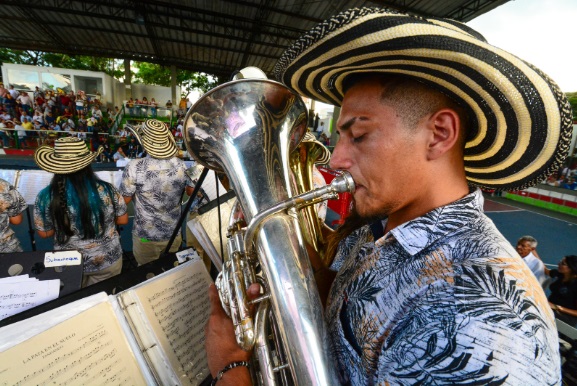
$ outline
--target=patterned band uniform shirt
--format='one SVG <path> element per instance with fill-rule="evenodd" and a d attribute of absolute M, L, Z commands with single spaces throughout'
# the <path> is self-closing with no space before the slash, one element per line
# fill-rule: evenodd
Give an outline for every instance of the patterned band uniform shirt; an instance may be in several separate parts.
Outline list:
<path fill-rule="evenodd" d="M 483 198 L 479 189 L 459 200 L 397 227 L 375 241 L 368 226 L 360 228 L 342 241 L 331 269 L 339 272 L 330 291 L 326 315 L 332 352 L 335 356 L 341 383 L 347 385 L 400 385 L 419 384 L 502 385 L 559 385 L 561 380 L 558 336 L 553 315 L 540 285 L 525 263 L 482 211 Z"/>
<path fill-rule="evenodd" d="M 164 241 L 170 239 L 181 213 L 181 197 L 186 186 L 193 186 L 193 182 L 185 172 L 187 167 L 182 160 L 176 157 L 168 159 L 157 159 L 147 155 L 145 158 L 133 160 L 125 167 L 120 188 L 121 194 L 126 197 L 134 196 L 135 215 L 134 220 L 133 233 L 136 237 L 146 239 L 150 241 Z"/>

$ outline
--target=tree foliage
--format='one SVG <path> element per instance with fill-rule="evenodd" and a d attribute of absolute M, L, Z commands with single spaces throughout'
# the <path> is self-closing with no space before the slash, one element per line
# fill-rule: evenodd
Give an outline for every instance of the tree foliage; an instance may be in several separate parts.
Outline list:
<path fill-rule="evenodd" d="M 135 62 L 134 65 L 138 70 L 134 75 L 133 80 L 134 83 L 141 83 L 152 84 L 169 87 L 171 84 L 171 73 L 170 68 L 162 65 L 145 62 Z M 177 69 L 176 74 L 176 82 L 181 88 L 183 97 L 185 97 L 191 92 L 196 89 L 206 92 L 218 84 L 218 79 L 208 74 L 203 73 Z"/>
<path fill-rule="evenodd" d="M 577 120 L 577 92 L 572 92 L 570 93 L 566 93 L 566 95 L 568 98 L 569 102 L 571 105 L 573 112 L 573 119 L 576 120 Z"/>
<path fill-rule="evenodd" d="M 113 77 L 120 78 L 124 73 L 122 65 L 116 67 L 113 59 L 90 56 L 84 56 L 78 55 L 72 56 L 65 54 L 36 51 L 22 51 L 3 48 L 0 51 L 0 63 L 5 63 L 23 64 L 39 66 L 54 67 L 92 71 L 104 72 Z"/>
<path fill-rule="evenodd" d="M 7 63 L 63 68 L 103 72 L 119 80 L 124 78 L 124 62 L 120 60 L 90 56 L 72 55 L 34 51 L 25 51 L 0 48 L 0 64 Z M 171 73 L 170 68 L 156 64 L 144 62 L 134 62 L 133 66 L 138 70 L 133 74 L 133 83 L 143 83 L 171 87 Z M 218 79 L 207 74 L 183 70 L 177 70 L 177 84 L 181 88 L 183 97 L 187 96 L 190 92 L 196 89 L 206 92 L 217 84 Z"/>

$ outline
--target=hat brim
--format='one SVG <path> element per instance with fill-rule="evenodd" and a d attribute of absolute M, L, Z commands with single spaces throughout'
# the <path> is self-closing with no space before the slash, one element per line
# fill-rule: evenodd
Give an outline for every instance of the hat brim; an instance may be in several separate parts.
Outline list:
<path fill-rule="evenodd" d="M 95 152 L 90 152 L 87 148 L 87 153 L 78 156 L 70 157 L 60 157 L 56 155 L 53 148 L 49 146 L 41 146 L 34 152 L 34 159 L 37 165 L 42 169 L 48 172 L 56 174 L 70 174 L 75 172 L 81 170 L 91 164 L 98 155 L 104 150 L 102 146 Z"/>
<path fill-rule="evenodd" d="M 339 106 L 343 99 L 343 81 L 351 74 L 365 72 L 381 72 L 408 76 L 439 90 L 449 96 L 466 109 L 470 118 L 465 153 L 465 168 L 468 181 L 474 185 L 502 190 L 525 188 L 536 184 L 560 167 L 568 153 L 572 130 L 572 117 L 570 105 L 558 86 L 538 69 L 505 51 L 490 45 L 478 34 L 466 26 L 450 20 L 428 19 L 384 9 L 365 8 L 346 11 L 322 23 L 296 41 L 279 59 L 274 71 L 277 78 L 299 93 L 310 98 Z"/>

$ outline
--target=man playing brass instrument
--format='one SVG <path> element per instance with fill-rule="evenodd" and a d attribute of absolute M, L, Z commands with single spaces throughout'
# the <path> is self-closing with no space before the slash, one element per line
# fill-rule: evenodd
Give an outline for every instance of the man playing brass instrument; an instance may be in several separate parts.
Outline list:
<path fill-rule="evenodd" d="M 331 350 L 340 384 L 560 384 L 560 362 L 554 317 L 538 282 L 513 248 L 483 213 L 483 199 L 479 186 L 502 190 L 523 189 L 542 180 L 565 160 L 570 134 L 571 116 L 567 100 L 555 84 L 539 70 L 508 53 L 488 44 L 478 33 L 452 20 L 427 19 L 384 9 L 363 9 L 348 10 L 320 24 L 286 50 L 274 69 L 278 78 L 301 95 L 343 107 L 336 126 L 340 137 L 332 156 L 331 167 L 350 171 L 357 187 L 354 197 L 355 210 L 338 232 L 340 242 L 331 266 L 325 268 L 312 256 L 311 261 L 317 280 L 331 280 L 325 312 Z M 218 385 L 250 384 L 250 375 L 243 362 L 249 355 L 236 346 L 231 323 L 221 309 L 216 290 L 211 287 L 212 313 L 207 328 L 207 347 L 210 369 Z"/>

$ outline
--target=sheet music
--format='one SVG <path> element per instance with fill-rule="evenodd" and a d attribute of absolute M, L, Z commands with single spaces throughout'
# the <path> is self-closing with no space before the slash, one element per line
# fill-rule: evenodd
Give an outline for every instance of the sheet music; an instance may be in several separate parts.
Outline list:
<path fill-rule="evenodd" d="M 0 282 L 0 320 L 47 302 L 58 298 L 60 289 L 60 279 L 39 281 L 35 279 L 28 279 L 28 280 Z"/>
<path fill-rule="evenodd" d="M 0 179 L 2 179 L 8 182 L 13 185 L 15 185 L 16 180 L 15 182 L 17 172 L 16 170 L 2 169 L 0 169 Z"/>
<path fill-rule="evenodd" d="M 119 188 L 121 183 L 123 172 L 123 170 L 116 170 L 118 171 L 113 171 L 111 172 L 113 176 L 112 178 L 112 182 L 117 189 Z"/>
<path fill-rule="evenodd" d="M 101 385 L 112 384 L 147 384 L 118 322 L 115 317 L 111 304 L 105 301 L 23 342 L 0 353 L 0 376 L 4 384 L 60 384 L 64 385 L 95 384 Z"/>
<path fill-rule="evenodd" d="M 201 187 L 209 198 L 209 202 L 217 198 L 215 181 L 218 181 L 219 196 L 223 195 L 227 192 L 216 176 L 216 172 L 212 171 L 209 171 L 205 178 Z"/>
<path fill-rule="evenodd" d="M 110 171 L 98 171 L 94 173 L 102 180 L 109 183 L 113 184 L 112 177 L 112 172 Z"/>
<path fill-rule="evenodd" d="M 211 280 L 202 261 L 198 260 L 186 263 L 179 267 L 178 271 L 154 280 L 136 288 L 132 291 L 137 297 L 141 308 L 148 320 L 148 324 L 154 333 L 170 364 L 183 385 L 199 385 L 209 374 L 204 345 L 204 328 L 210 312 L 210 303 L 208 297 L 208 290 Z"/>
<path fill-rule="evenodd" d="M 193 235 L 198 241 L 202 247 L 205 253 L 207 253 L 209 257 L 219 272 L 222 271 L 222 260 L 213 243 L 210 236 L 207 234 L 205 229 L 198 219 L 196 218 L 188 221 L 187 225 L 189 229 Z"/>
<path fill-rule="evenodd" d="M 25 281 L 32 280 L 36 281 L 39 279 L 35 278 L 30 278 L 28 274 L 24 274 L 24 275 L 11 276 L 3 278 L 0 278 L 0 284 L 12 283 Z"/>
<path fill-rule="evenodd" d="M 32 205 L 34 204 L 37 196 L 40 191 L 47 186 L 48 186 L 52 179 L 53 174 L 45 171 L 39 170 L 23 170 L 19 177 L 17 189 L 21 193 L 25 200 L 27 204 Z"/>
<path fill-rule="evenodd" d="M 226 226 L 219 228 L 218 215 L 218 208 L 214 208 L 209 211 L 191 220 L 187 223 L 188 227 L 199 242 L 204 250 L 208 255 L 219 271 L 222 269 L 222 263 L 223 259 L 220 255 L 220 242 L 219 229 L 222 236 L 223 244 L 227 239 L 226 235 L 227 231 Z M 233 207 L 236 202 L 236 198 L 232 198 L 227 201 L 221 203 L 220 211 L 221 217 L 221 224 L 228 224 L 229 219 Z M 228 256 L 228 248 L 224 245 L 223 251 L 225 256 L 224 261 Z"/>

